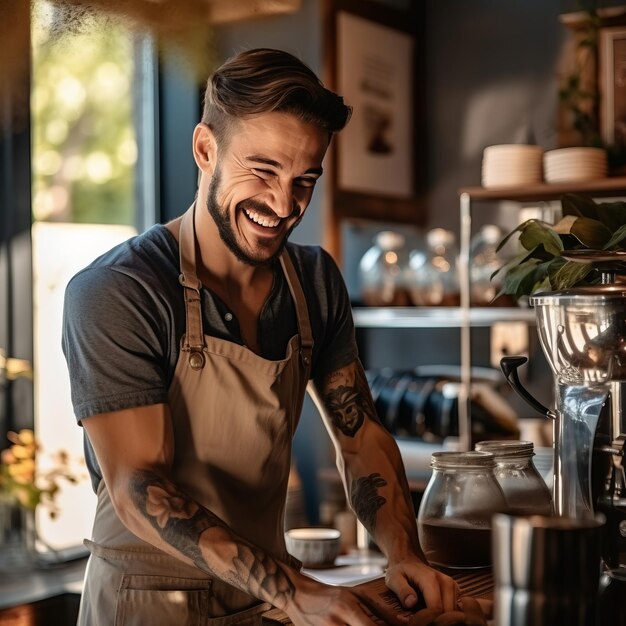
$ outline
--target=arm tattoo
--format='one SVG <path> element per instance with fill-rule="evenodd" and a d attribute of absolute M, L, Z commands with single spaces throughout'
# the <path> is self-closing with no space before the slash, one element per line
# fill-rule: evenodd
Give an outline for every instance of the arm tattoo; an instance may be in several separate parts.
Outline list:
<path fill-rule="evenodd" d="M 340 385 L 331 389 L 325 395 L 325 402 L 334 426 L 346 436 L 353 438 L 363 424 L 366 416 L 378 421 L 376 410 L 372 401 L 369 386 L 361 368 L 357 366 L 354 386 Z M 332 373 L 328 380 L 335 380 Z"/>
<path fill-rule="evenodd" d="M 184 494 L 174 484 L 159 477 L 150 472 L 142 471 L 135 473 L 129 488 L 131 496 L 137 504 L 138 508 L 156 530 L 164 541 L 174 547 L 191 560 L 200 569 L 212 575 L 223 578 L 235 586 L 273 604 L 279 608 L 283 608 L 289 597 L 293 595 L 294 587 L 281 564 L 262 551 L 232 537 L 235 554 L 232 561 L 232 568 L 222 576 L 209 566 L 201 551 L 199 543 L 201 533 L 210 528 L 220 528 L 230 533 L 229 527 L 217 516 Z"/>
<path fill-rule="evenodd" d="M 137 504 L 138 508 L 150 522 L 164 540 L 194 562 L 196 566 L 206 572 L 213 573 L 206 562 L 199 548 L 199 538 L 202 532 L 211 527 L 225 527 L 224 523 L 216 516 L 200 506 L 177 489 L 175 485 L 160 478 L 149 472 L 135 472 L 129 488 L 131 496 Z"/>
<path fill-rule="evenodd" d="M 373 533 L 376 527 L 376 518 L 378 510 L 386 503 L 386 499 L 382 496 L 378 496 L 378 488 L 386 486 L 389 483 L 378 473 L 373 473 L 366 477 L 361 477 L 352 481 L 350 496 L 353 508 L 360 520 L 369 532 Z"/>
<path fill-rule="evenodd" d="M 235 571 L 230 581 L 238 586 L 244 585 L 249 590 L 258 597 L 266 599 L 279 608 L 283 610 L 289 597 L 293 595 L 295 588 L 293 584 L 286 574 L 281 565 L 264 553 L 259 550 L 244 544 L 237 544 L 237 555 L 233 561 Z"/>

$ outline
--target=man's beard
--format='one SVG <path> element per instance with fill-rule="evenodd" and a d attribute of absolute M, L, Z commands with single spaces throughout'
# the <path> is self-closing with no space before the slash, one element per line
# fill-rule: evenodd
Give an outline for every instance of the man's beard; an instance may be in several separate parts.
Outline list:
<path fill-rule="evenodd" d="M 293 229 L 300 223 L 301 217 L 289 228 L 277 249 L 270 257 L 261 259 L 256 258 L 247 253 L 238 242 L 231 221 L 231 217 L 227 209 L 222 211 L 217 198 L 222 173 L 216 168 L 209 185 L 207 201 L 207 209 L 217 226 L 221 239 L 230 251 L 235 255 L 237 259 L 249 265 L 257 267 L 271 265 L 281 254 Z M 236 210 L 243 212 L 244 207 L 251 209 L 263 215 L 274 215 L 266 205 L 252 200 L 237 203 Z"/>

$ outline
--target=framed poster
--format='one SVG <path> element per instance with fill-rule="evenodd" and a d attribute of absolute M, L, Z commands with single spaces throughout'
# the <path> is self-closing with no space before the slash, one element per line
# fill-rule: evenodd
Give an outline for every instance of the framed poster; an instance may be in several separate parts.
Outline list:
<path fill-rule="evenodd" d="M 599 48 L 600 52 L 599 57 L 600 114 L 601 132 L 603 141 L 608 145 L 626 146 L 626 26 L 614 27 L 600 29 Z"/>
<path fill-rule="evenodd" d="M 321 0 L 323 9 L 324 35 L 323 75 L 325 83 L 342 96 L 353 109 L 353 115 L 347 126 L 333 139 L 328 161 L 330 184 L 325 187 L 324 218 L 324 245 L 340 263 L 342 244 L 341 226 L 345 220 L 423 225 L 426 221 L 428 173 L 426 165 L 427 140 L 425 87 L 426 67 L 425 63 L 426 19 L 425 3 L 418 0 Z"/>
<path fill-rule="evenodd" d="M 338 136 L 337 184 L 339 189 L 360 193 L 407 198 L 414 194 L 413 167 L 413 123 L 412 82 L 413 38 L 408 34 L 341 10 L 337 15 L 337 90 L 353 108 L 353 114 L 349 124 Z"/>

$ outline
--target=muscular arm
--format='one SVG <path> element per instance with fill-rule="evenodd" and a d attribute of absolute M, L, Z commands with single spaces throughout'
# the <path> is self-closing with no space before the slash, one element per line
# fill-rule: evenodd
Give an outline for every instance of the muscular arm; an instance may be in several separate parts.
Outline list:
<path fill-rule="evenodd" d="M 425 560 L 419 544 L 416 521 L 405 472 L 399 451 L 394 439 L 379 422 L 364 371 L 359 361 L 355 360 L 350 364 L 314 382 L 314 398 L 334 442 L 337 453 L 337 463 L 352 508 L 388 559 L 389 565 L 387 582 L 408 607 L 414 605 L 413 588 L 420 587 L 429 605 L 452 608 L 454 604 L 455 585 L 452 580 L 425 566 Z"/>
<path fill-rule="evenodd" d="M 286 565 L 279 563 L 235 534 L 221 519 L 186 495 L 170 478 L 170 469 L 173 456 L 173 440 L 169 410 L 165 404 L 98 415 L 83 420 L 83 424 L 92 443 L 118 516 L 133 533 L 172 555 L 197 567 L 208 574 L 225 580 L 236 587 L 283 609 L 295 589 L 290 576 L 298 576 L 293 570 L 289 573 Z"/>
<path fill-rule="evenodd" d="M 173 437 L 169 407 L 161 404 L 98 415 L 83 419 L 83 425 L 93 446 L 115 509 L 122 522 L 137 536 L 177 558 L 195 566 L 210 576 L 219 578 L 244 591 L 285 611 L 296 624 L 331 624 L 337 615 L 339 622 L 367 626 L 371 624 L 348 591 L 340 588 L 328 588 L 306 577 L 235 534 L 223 520 L 188 496 L 172 479 L 170 471 L 173 457 Z"/>
<path fill-rule="evenodd" d="M 371 534 L 390 561 L 407 554 L 422 555 L 418 539 L 414 513 L 403 464 L 395 441 L 379 422 L 365 375 L 359 361 L 355 361 L 349 365 L 329 374 L 324 379 L 314 382 L 322 405 L 326 425 L 330 432 L 336 447 L 339 467 L 350 503 L 359 519 Z"/>

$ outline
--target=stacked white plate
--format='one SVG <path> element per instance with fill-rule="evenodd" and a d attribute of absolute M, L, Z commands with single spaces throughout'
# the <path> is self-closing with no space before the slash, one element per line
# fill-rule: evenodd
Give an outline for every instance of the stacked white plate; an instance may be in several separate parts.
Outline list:
<path fill-rule="evenodd" d="M 482 186 L 487 187 L 503 187 L 533 184 L 541 182 L 543 177 L 542 166 L 543 148 L 536 145 L 514 144 L 500 144 L 486 147 L 483 152 L 482 171 Z"/>
<path fill-rule="evenodd" d="M 582 147 L 568 147 L 549 151 L 544 154 L 544 169 L 546 181 L 551 183 L 593 180 L 606 177 L 608 172 L 607 157 L 606 151 L 602 148 Z"/>

